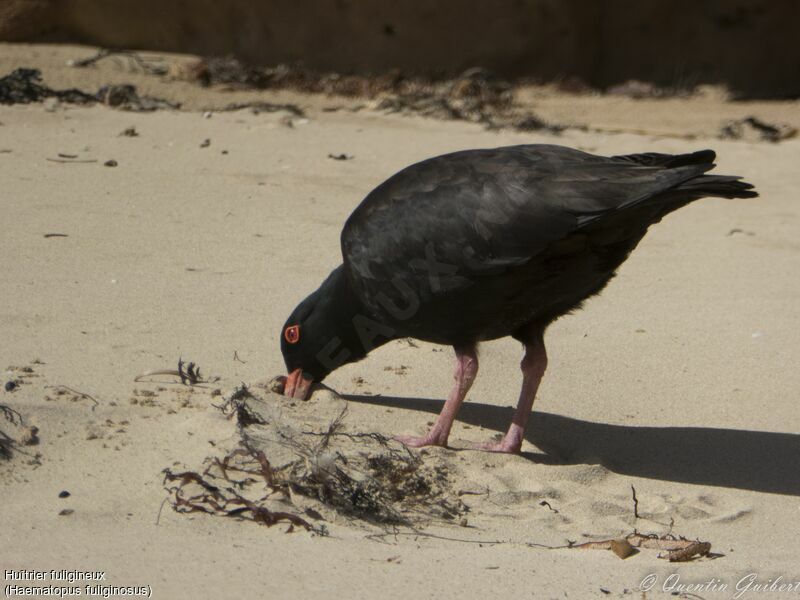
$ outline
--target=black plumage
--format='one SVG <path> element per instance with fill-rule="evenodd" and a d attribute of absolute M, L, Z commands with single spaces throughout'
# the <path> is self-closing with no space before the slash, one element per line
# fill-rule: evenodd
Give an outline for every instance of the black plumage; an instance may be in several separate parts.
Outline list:
<path fill-rule="evenodd" d="M 408 337 L 455 346 L 458 356 L 471 355 L 476 343 L 511 335 L 532 347 L 552 320 L 578 307 L 587 298 L 601 291 L 651 226 L 672 211 L 702 197 L 748 198 L 758 194 L 737 177 L 706 175 L 714 166 L 715 154 L 711 149 L 679 156 L 653 153 L 603 157 L 555 145 L 526 145 L 501 148 L 462 151 L 432 158 L 403 169 L 370 192 L 347 220 L 341 236 L 343 263 L 291 314 L 282 333 L 282 351 L 291 375 L 287 393 L 306 395 L 310 379 L 319 381 L 341 364 L 363 358 L 371 349 L 395 338 Z M 294 326 L 297 339 L 287 333 Z"/>

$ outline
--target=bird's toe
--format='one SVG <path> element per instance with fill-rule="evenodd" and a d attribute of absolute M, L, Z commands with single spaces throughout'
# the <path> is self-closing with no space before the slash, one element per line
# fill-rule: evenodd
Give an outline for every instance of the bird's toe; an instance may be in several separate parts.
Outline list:
<path fill-rule="evenodd" d="M 404 436 L 395 436 L 393 439 L 403 444 L 408 447 L 419 448 L 429 446 L 435 446 L 446 447 L 446 440 L 440 440 L 429 435 L 420 437 L 416 436 Z"/>
<path fill-rule="evenodd" d="M 502 439 L 504 440 L 471 444 L 472 449 L 491 452 L 511 454 L 519 454 L 521 450 L 521 443 L 517 443 Z"/>

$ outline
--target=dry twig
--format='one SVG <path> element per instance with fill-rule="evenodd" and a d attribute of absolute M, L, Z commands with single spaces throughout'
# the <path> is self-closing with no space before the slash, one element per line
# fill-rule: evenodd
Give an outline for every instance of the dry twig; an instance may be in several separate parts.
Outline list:
<path fill-rule="evenodd" d="M 95 54 L 82 59 L 68 61 L 68 66 L 79 68 L 84 68 L 95 64 L 107 58 L 117 56 L 122 56 L 128 59 L 130 63 L 137 65 L 143 72 L 154 75 L 166 75 L 168 70 L 166 66 L 159 64 L 155 64 L 146 61 L 142 58 L 136 52 L 124 50 L 101 49 Z"/>
<path fill-rule="evenodd" d="M 95 163 L 99 161 L 96 159 L 72 159 L 50 158 L 49 157 L 45 160 L 52 162 L 59 163 L 72 164 L 76 164 Z"/>
<path fill-rule="evenodd" d="M 635 488 L 632 484 L 631 486 L 633 503 L 634 503 L 634 515 L 636 519 L 640 518 L 640 516 L 638 512 L 638 501 Z"/>
<path fill-rule="evenodd" d="M 95 398 L 88 394 L 79 391 L 64 385 L 49 385 L 44 387 L 47 389 L 52 389 L 63 390 L 67 392 L 72 393 L 82 398 L 86 398 L 94 403 L 92 410 L 93 412 L 99 403 Z"/>

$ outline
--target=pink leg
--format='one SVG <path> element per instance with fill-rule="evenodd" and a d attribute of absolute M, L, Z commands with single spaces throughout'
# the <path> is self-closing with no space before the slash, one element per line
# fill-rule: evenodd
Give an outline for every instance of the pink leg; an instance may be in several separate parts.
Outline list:
<path fill-rule="evenodd" d="M 478 444 L 476 448 L 493 452 L 516 453 L 520 452 L 527 420 L 531 412 L 536 394 L 547 365 L 547 356 L 542 333 L 538 333 L 533 339 L 525 344 L 525 355 L 520 365 L 523 373 L 523 381 L 517 407 L 509 429 L 501 441 Z"/>
<path fill-rule="evenodd" d="M 456 366 L 454 375 L 455 383 L 434 425 L 424 437 L 400 436 L 394 438 L 409 447 L 436 446 L 446 446 L 452 425 L 461 405 L 474 381 L 478 370 L 478 359 L 475 346 L 460 348 L 455 348 L 456 356 Z"/>

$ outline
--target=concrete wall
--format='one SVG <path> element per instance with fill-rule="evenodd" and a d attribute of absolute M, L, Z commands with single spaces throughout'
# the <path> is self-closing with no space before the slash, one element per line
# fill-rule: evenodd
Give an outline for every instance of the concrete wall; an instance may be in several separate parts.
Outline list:
<path fill-rule="evenodd" d="M 668 85 L 679 83 L 726 83 L 743 92 L 771 95 L 800 94 L 800 46 L 793 37 L 800 22 L 800 0 L 432 0 L 415 2 L 395 0 L 0 0 L 0 40 L 12 41 L 78 42 L 110 47 L 163 50 L 207 54 L 232 54 L 257 65 L 302 60 L 307 66 L 340 71 L 374 72 L 394 67 L 433 74 L 450 73 L 472 66 L 483 66 L 506 76 L 528 75 L 547 80 L 575 75 L 594 85 L 605 86 L 635 78 Z"/>

